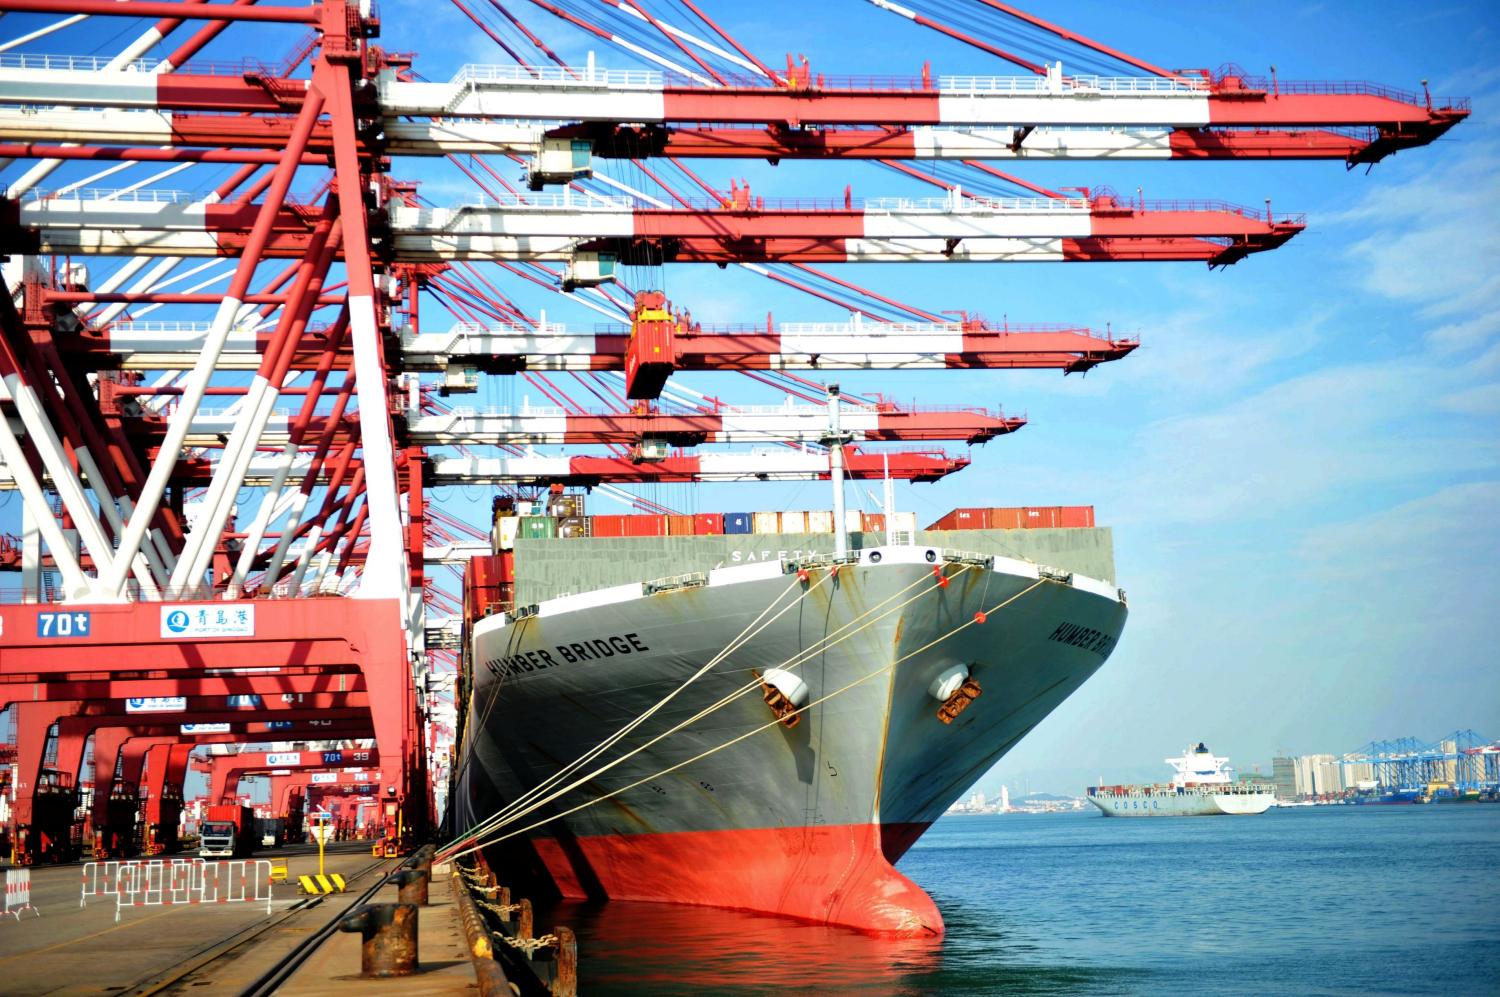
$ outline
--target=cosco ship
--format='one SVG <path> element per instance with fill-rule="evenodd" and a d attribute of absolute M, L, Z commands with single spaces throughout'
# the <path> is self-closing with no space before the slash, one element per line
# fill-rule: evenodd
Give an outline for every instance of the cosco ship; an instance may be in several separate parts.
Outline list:
<path fill-rule="evenodd" d="M 960 510 L 922 532 L 912 518 L 845 515 L 836 532 L 828 512 L 682 517 L 582 517 L 565 501 L 548 524 L 503 513 L 496 523 L 497 575 L 468 579 L 470 598 L 506 609 L 473 608 L 470 683 L 455 794 L 458 827 L 508 849 L 507 868 L 528 859 L 566 896 L 713 905 L 783 915 L 879 933 L 940 933 L 943 919 L 932 900 L 893 865 L 952 802 L 1102 665 L 1118 640 L 1128 611 L 1115 584 L 1109 530 L 1093 528 L 1092 509 Z M 567 767 L 623 729 L 630 733 L 577 768 Z"/>
<path fill-rule="evenodd" d="M 1087 788 L 1087 799 L 1108 816 L 1149 817 L 1231 815 L 1250 815 L 1264 813 L 1276 803 L 1274 787 L 1267 784 L 1235 781 L 1226 757 L 1216 756 L 1200 741 L 1195 747 L 1189 747 L 1181 756 L 1164 760 L 1174 771 L 1173 779 L 1166 785 L 1101 785 Z"/>

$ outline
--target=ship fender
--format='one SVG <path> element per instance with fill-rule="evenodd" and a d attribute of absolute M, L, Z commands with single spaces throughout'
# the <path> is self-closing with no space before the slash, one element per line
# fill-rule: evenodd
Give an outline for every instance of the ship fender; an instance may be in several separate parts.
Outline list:
<path fill-rule="evenodd" d="M 762 681 L 776 690 L 795 708 L 799 709 L 807 704 L 809 697 L 809 687 L 801 677 L 792 672 L 782 669 L 772 668 L 766 670 L 762 676 Z"/>
<path fill-rule="evenodd" d="M 950 667 L 939 674 L 928 687 L 929 694 L 939 702 L 945 703 L 959 691 L 970 676 L 969 668 L 965 665 L 959 664 Z"/>

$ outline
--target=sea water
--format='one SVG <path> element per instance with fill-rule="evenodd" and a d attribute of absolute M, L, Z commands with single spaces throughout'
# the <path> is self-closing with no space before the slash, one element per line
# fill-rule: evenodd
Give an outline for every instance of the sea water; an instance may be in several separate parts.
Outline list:
<path fill-rule="evenodd" d="M 943 939 L 890 940 L 768 916 L 671 905 L 618 902 L 563 906 L 538 918 L 538 927 L 570 923 L 579 936 L 581 992 L 587 995 L 758 994 L 772 993 L 941 994 L 1500 994 L 1500 804 L 1329 806 L 1281 809 L 1257 816 L 1128 819 L 1081 813 L 950 816 L 938 821 L 898 865 L 934 897 L 948 925 Z"/>

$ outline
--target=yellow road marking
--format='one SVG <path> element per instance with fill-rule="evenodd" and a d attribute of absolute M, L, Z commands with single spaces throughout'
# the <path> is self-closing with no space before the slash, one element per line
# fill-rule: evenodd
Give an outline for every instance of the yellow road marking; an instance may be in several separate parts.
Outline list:
<path fill-rule="evenodd" d="M 98 937 L 102 935 L 121 928 L 142 924 L 146 921 L 175 912 L 175 908 L 170 908 L 153 915 L 130 921 L 123 920 L 119 923 L 103 930 L 41 948 L 24 952 L 9 956 L 0 957 L 0 962 L 8 961 L 19 958 L 29 957 Z"/>

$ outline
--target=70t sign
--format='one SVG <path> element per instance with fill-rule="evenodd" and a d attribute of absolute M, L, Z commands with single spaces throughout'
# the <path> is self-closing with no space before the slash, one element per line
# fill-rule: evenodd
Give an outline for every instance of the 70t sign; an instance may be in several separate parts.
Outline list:
<path fill-rule="evenodd" d="M 91 632 L 91 614 L 85 611 L 77 612 L 59 612 L 46 611 L 37 613 L 37 638 L 76 638 L 89 637 Z"/>

